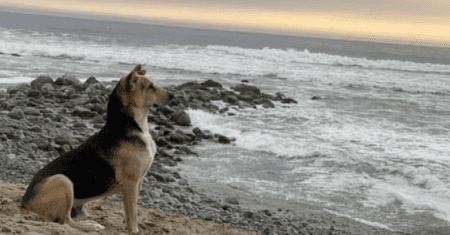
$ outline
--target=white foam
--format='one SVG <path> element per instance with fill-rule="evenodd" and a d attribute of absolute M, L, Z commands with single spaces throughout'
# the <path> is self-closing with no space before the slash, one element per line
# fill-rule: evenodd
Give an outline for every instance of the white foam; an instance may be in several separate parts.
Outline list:
<path fill-rule="evenodd" d="M 246 126 L 241 123 L 238 118 L 226 117 L 208 113 L 201 110 L 196 110 L 188 109 L 187 112 L 191 118 L 191 122 L 193 126 L 197 126 L 201 129 L 207 129 L 213 132 L 227 136 L 236 138 L 236 145 L 245 149 L 250 150 L 271 152 L 277 155 L 288 156 L 299 156 L 306 155 L 318 149 L 316 147 L 300 141 L 299 139 L 288 132 L 286 133 L 282 133 L 278 130 L 261 130 L 259 127 L 265 123 L 260 120 L 254 120 L 252 124 Z"/>
<path fill-rule="evenodd" d="M 105 38 L 100 37 L 96 39 L 84 40 L 70 34 L 60 36 L 52 34 L 35 32 L 31 34 L 14 30 L 1 29 L 0 34 L 0 51 L 7 53 L 19 53 L 25 55 L 50 57 L 64 59 L 98 61 L 102 63 L 115 63 L 124 62 L 133 64 L 140 63 L 158 67 L 182 69 L 188 71 L 198 71 L 204 73 L 237 74 L 248 75 L 262 75 L 273 74 L 279 77 L 302 80 L 317 79 L 327 82 L 342 82 L 342 78 L 330 75 L 330 71 L 345 73 L 345 82 L 357 81 L 361 82 L 360 71 L 350 69 L 353 67 L 369 69 L 365 72 L 384 80 L 389 79 L 379 71 L 371 73 L 371 69 L 411 71 L 416 72 L 445 73 L 450 74 L 450 65 L 408 62 L 392 60 L 370 60 L 363 58 L 357 58 L 319 53 L 312 53 L 307 50 L 300 51 L 292 49 L 285 50 L 269 48 L 253 49 L 225 46 L 184 46 L 172 45 L 141 47 L 128 46 L 124 44 L 110 43 L 115 45 L 109 45 L 102 42 Z M 395 81 L 395 85 L 405 88 L 414 76 L 407 80 Z M 449 86 L 439 80 L 428 80 L 434 86 Z M 426 87 L 430 84 L 422 84 L 419 82 L 414 85 Z M 349 67 L 345 69 L 339 69 L 340 65 Z M 320 66 L 332 66 L 325 69 Z M 137 49 L 141 53 L 134 53 Z M 309 72 L 305 76 L 305 69 Z"/>
<path fill-rule="evenodd" d="M 343 214 L 331 210 L 325 209 L 324 210 L 330 213 L 335 215 L 344 217 L 349 218 L 356 221 L 375 227 L 377 227 L 385 229 L 392 231 L 396 231 L 387 226 L 377 222 L 373 222 L 360 218 L 358 218 Z"/>

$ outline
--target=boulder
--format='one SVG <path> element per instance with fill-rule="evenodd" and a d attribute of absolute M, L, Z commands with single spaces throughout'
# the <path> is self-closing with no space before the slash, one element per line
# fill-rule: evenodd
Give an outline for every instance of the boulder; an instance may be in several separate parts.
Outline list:
<path fill-rule="evenodd" d="M 172 142 L 180 144 L 187 140 L 187 138 L 180 133 L 176 132 L 170 132 L 169 134 L 170 138 L 172 141 Z"/>
<path fill-rule="evenodd" d="M 224 97 L 223 96 L 222 101 L 223 101 L 230 104 L 236 104 L 240 101 L 239 100 L 236 96 L 232 95 L 228 95 Z"/>
<path fill-rule="evenodd" d="M 197 137 L 202 138 L 205 136 L 205 135 L 201 129 L 197 127 L 195 127 L 192 131 Z"/>
<path fill-rule="evenodd" d="M 287 104 L 292 103 L 298 103 L 298 102 L 291 98 L 283 98 L 281 102 L 284 103 L 289 103 Z"/>
<path fill-rule="evenodd" d="M 74 75 L 70 75 L 66 74 L 56 80 L 54 83 L 55 85 L 62 86 L 70 86 L 75 84 L 79 84 L 80 82 Z"/>
<path fill-rule="evenodd" d="M 85 82 L 85 84 L 90 85 L 95 83 L 99 83 L 99 81 L 94 77 L 89 77 Z"/>
<path fill-rule="evenodd" d="M 53 79 L 50 77 L 48 76 L 42 75 L 40 76 L 31 82 L 31 88 L 39 90 L 46 84 L 53 84 Z"/>
<path fill-rule="evenodd" d="M 176 124 L 182 126 L 190 126 L 191 122 L 189 115 L 185 112 L 183 111 L 179 111 L 173 115 L 172 119 L 175 123 Z"/>
<path fill-rule="evenodd" d="M 193 81 L 194 82 L 190 82 L 184 83 L 176 87 L 176 89 L 180 90 L 187 89 L 193 89 L 191 90 L 200 89 L 204 87 L 197 82 Z"/>
<path fill-rule="evenodd" d="M 244 84 L 238 84 L 233 88 L 234 90 L 239 92 L 244 95 L 248 95 L 253 97 L 254 96 L 261 96 L 261 92 L 260 89 L 255 86 L 252 86 Z"/>
<path fill-rule="evenodd" d="M 206 87 L 213 87 L 222 88 L 222 85 L 221 84 L 210 79 L 208 79 L 208 80 L 200 84 L 203 86 Z"/>
<path fill-rule="evenodd" d="M 219 143 L 229 144 L 231 142 L 230 138 L 227 137 L 222 135 L 217 134 Z"/>

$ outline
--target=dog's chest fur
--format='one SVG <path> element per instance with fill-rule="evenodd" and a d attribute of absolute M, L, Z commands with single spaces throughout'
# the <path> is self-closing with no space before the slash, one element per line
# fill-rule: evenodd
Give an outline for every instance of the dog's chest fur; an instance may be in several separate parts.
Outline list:
<path fill-rule="evenodd" d="M 143 154 L 147 155 L 147 159 L 143 160 L 143 171 L 144 175 L 150 167 L 154 159 L 154 157 L 156 153 L 156 145 L 151 136 L 149 132 L 148 131 L 141 134 L 141 138 L 144 140 L 145 144 L 145 150 Z"/>

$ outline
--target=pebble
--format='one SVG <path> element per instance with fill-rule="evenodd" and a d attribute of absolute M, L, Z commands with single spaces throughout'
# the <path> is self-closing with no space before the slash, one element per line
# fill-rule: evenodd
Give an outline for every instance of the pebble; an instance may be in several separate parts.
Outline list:
<path fill-rule="evenodd" d="M 23 113 L 22 109 L 18 108 L 15 108 L 9 112 L 8 115 L 10 117 L 14 119 L 20 119 L 24 118 L 24 111 Z"/>
<path fill-rule="evenodd" d="M 92 113 L 89 109 L 84 108 L 84 107 L 77 106 L 75 107 L 74 107 L 72 112 L 70 113 L 74 116 L 76 116 L 86 118 L 90 118 L 97 115 Z"/>
<path fill-rule="evenodd" d="M 40 111 L 38 109 L 31 107 L 26 107 L 23 112 L 24 112 L 24 114 L 28 115 L 32 115 L 37 116 L 41 115 Z"/>

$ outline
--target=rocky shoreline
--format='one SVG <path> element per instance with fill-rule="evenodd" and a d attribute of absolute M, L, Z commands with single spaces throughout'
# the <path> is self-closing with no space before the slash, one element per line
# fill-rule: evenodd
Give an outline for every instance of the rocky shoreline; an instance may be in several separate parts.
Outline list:
<path fill-rule="evenodd" d="M 288 206 L 261 208 L 251 205 L 251 199 L 233 192 L 219 193 L 224 189 L 200 191 L 191 186 L 188 180 L 181 177 L 179 173 L 166 167 L 175 166 L 183 161 L 183 157 L 189 154 L 196 154 L 190 147 L 206 140 L 226 144 L 232 143 L 235 139 L 205 130 L 200 127 L 192 127 L 189 116 L 185 111 L 187 108 L 203 110 L 207 112 L 223 115 L 233 115 L 238 109 L 249 108 L 262 109 L 273 108 L 277 105 L 298 102 L 280 93 L 268 95 L 246 81 L 227 89 L 217 82 L 209 80 L 202 82 L 189 82 L 176 86 L 164 87 L 176 96 L 167 106 L 161 106 L 151 109 L 148 118 L 151 133 L 158 146 L 157 156 L 146 178 L 141 193 L 139 203 L 143 208 L 158 208 L 167 213 L 177 213 L 224 225 L 228 225 L 232 228 L 258 232 L 262 234 L 376 234 L 405 234 L 375 227 L 357 222 L 344 217 L 339 217 L 305 205 L 305 209 L 287 210 Z M 106 107 L 109 95 L 117 81 L 102 83 L 91 77 L 83 83 L 73 76 L 65 75 L 55 80 L 47 76 L 40 76 L 28 84 L 21 84 L 0 92 L 0 176 L 0 180 L 28 183 L 35 172 L 61 154 L 75 148 L 90 136 L 101 129 L 105 123 Z M 220 108 L 211 101 L 222 100 L 227 106 Z M 191 132 L 182 131 L 179 127 L 191 127 Z M 120 196 L 108 199 L 115 201 L 121 200 Z"/>

